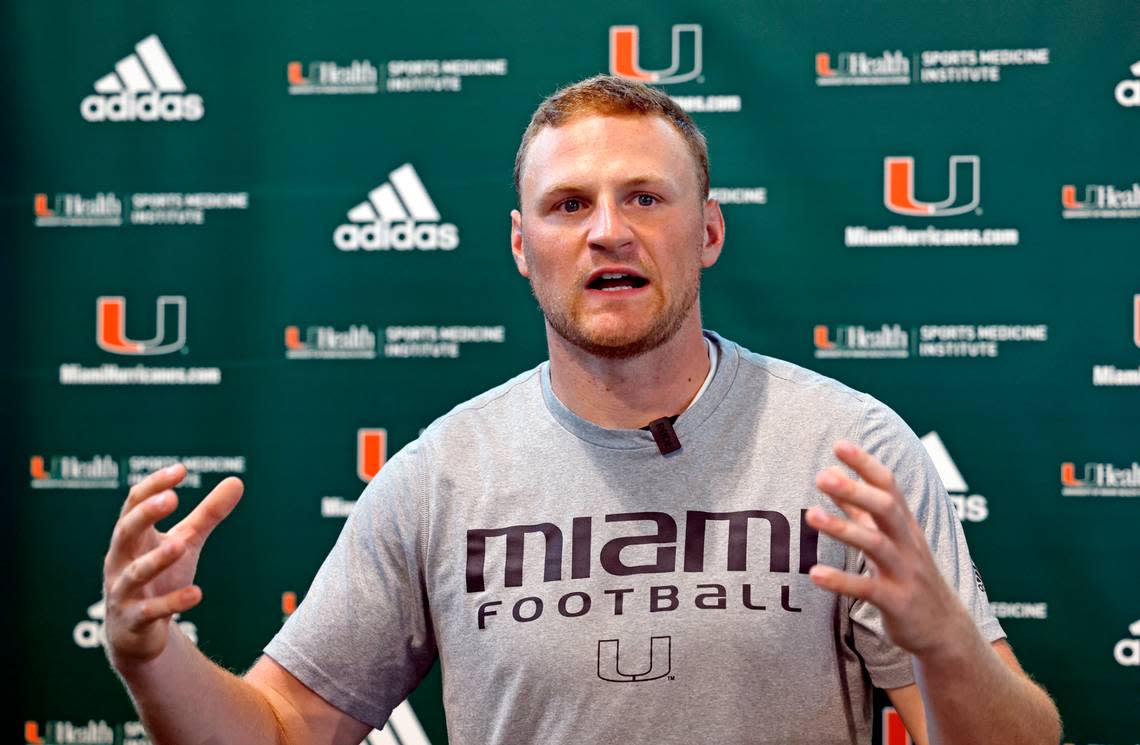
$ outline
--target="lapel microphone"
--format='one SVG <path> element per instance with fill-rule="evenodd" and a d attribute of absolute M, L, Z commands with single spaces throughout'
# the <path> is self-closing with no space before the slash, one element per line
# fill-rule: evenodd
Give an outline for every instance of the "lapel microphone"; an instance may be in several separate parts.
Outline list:
<path fill-rule="evenodd" d="M 662 455 L 667 455 L 680 449 L 681 444 L 673 426 L 679 415 L 668 416 L 651 421 L 647 426 L 640 428 L 650 432 Z"/>

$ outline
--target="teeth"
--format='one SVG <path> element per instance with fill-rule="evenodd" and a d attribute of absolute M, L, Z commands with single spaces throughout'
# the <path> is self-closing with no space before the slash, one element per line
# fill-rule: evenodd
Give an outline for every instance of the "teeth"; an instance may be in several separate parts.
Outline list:
<path fill-rule="evenodd" d="M 604 291 L 612 291 L 636 289 L 637 285 L 637 278 L 633 275 L 622 272 L 605 272 L 597 277 L 590 285 L 592 289 Z M 611 282 L 617 280 L 625 280 L 620 284 L 615 286 L 603 287 L 596 287 L 595 285 L 604 281 Z"/>

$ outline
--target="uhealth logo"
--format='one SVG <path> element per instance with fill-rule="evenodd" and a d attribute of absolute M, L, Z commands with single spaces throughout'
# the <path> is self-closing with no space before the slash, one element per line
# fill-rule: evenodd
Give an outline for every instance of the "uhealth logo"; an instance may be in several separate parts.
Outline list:
<path fill-rule="evenodd" d="M 369 192 L 368 199 L 350 210 L 347 215 L 352 222 L 340 225 L 334 232 L 334 245 L 342 251 L 395 249 L 452 250 L 459 245 L 459 230 L 454 224 L 442 223 L 440 214 L 411 163 L 406 163 L 388 174 L 390 180 Z"/>
<path fill-rule="evenodd" d="M 1077 199 L 1077 185 L 1063 185 L 1061 190 L 1062 214 L 1063 219 L 1134 218 L 1140 218 L 1140 183 L 1134 183 L 1128 187 L 1120 187 L 1102 184 L 1085 184 L 1084 189 L 1084 200 Z"/>
<path fill-rule="evenodd" d="M 24 727 L 24 736 L 26 745 L 62 745 L 74 743 L 82 743 L 94 745 L 113 745 L 116 741 L 115 728 L 105 720 L 90 720 L 85 724 L 78 724 L 68 721 L 47 721 L 41 735 L 38 722 L 27 720 Z M 145 736 L 145 731 L 139 731 L 141 735 Z M 139 730 L 143 730 L 140 724 Z"/>
<path fill-rule="evenodd" d="M 860 52 L 839 52 L 837 66 L 833 68 L 830 54 L 825 52 L 816 53 L 815 59 L 816 84 L 820 86 L 853 85 L 906 85 L 910 83 L 910 61 L 904 53 L 898 50 L 891 52 L 885 50 L 881 56 L 874 56 Z"/>
<path fill-rule="evenodd" d="M 287 359 L 375 359 L 377 355 L 377 336 L 364 324 L 352 324 L 344 331 L 340 331 L 331 326 L 307 326 L 303 335 L 300 327 L 292 325 L 286 327 L 284 338 Z"/>
<path fill-rule="evenodd" d="M 135 52 L 117 62 L 114 71 L 98 79 L 94 85 L 96 93 L 83 99 L 80 107 L 83 118 L 90 122 L 113 121 L 196 121 L 204 116 L 204 105 L 200 94 L 185 94 L 186 86 L 157 35 L 152 34 L 135 45 Z"/>
<path fill-rule="evenodd" d="M 111 192 L 100 192 L 89 198 L 79 194 L 71 193 L 54 195 L 54 202 L 50 202 L 47 193 L 35 193 L 33 203 L 36 227 L 71 226 L 118 226 L 123 223 L 123 203 Z"/>
<path fill-rule="evenodd" d="M 816 86 L 943 84 L 949 83 L 984 84 L 1001 82 L 1002 69 L 1049 65 L 1050 49 L 1042 47 L 1024 48 L 928 50 L 907 53 L 901 50 L 885 50 L 880 54 L 847 51 L 838 53 L 836 66 L 832 66 L 832 53 L 818 52 L 815 56 Z"/>
<path fill-rule="evenodd" d="M 914 177 L 915 169 L 914 158 L 909 156 L 889 156 L 884 159 L 884 201 L 886 208 L 897 214 L 917 216 L 936 216 L 940 217 L 964 214 L 976 210 L 980 201 L 980 160 L 978 155 L 951 155 L 949 161 L 949 193 L 946 199 L 938 202 L 924 202 L 915 198 Z M 959 183 L 964 183 L 963 194 L 959 194 Z"/>
<path fill-rule="evenodd" d="M 1062 496 L 1071 497 L 1140 497 L 1140 463 L 1134 462 L 1124 467 L 1105 462 L 1087 462 L 1083 464 L 1082 476 L 1078 478 L 1075 462 L 1065 462 L 1061 464 L 1060 478 L 1062 489 Z"/>
<path fill-rule="evenodd" d="M 121 296 L 101 296 L 97 298 L 97 344 L 104 351 L 122 355 L 145 356 L 167 354 L 183 348 L 186 342 L 186 297 L 163 295 L 156 299 L 156 334 L 154 338 L 143 341 L 130 340 L 126 335 L 126 299 Z"/>
<path fill-rule="evenodd" d="M 1140 60 L 1130 65 L 1130 71 L 1134 79 L 1125 79 L 1120 81 L 1115 88 L 1115 98 L 1120 105 L 1126 107 L 1140 107 Z"/>
<path fill-rule="evenodd" d="M 38 454 L 30 456 L 29 469 L 31 478 L 30 485 L 36 489 L 59 488 L 92 489 L 118 489 L 120 485 L 120 467 L 111 455 L 97 455 L 87 459 L 69 455 L 44 457 Z"/>
<path fill-rule="evenodd" d="M 924 324 L 907 330 L 899 324 L 884 324 L 877 328 L 860 325 L 815 325 L 813 331 L 814 356 L 818 359 L 906 359 L 912 356 L 924 358 L 998 357 L 1004 343 L 1044 343 L 1048 341 L 1048 326 L 1044 324 L 1022 325 L 988 324 Z"/>
<path fill-rule="evenodd" d="M 610 26 L 610 72 L 614 75 L 651 84 L 674 84 L 698 79 L 702 70 L 702 27 L 697 24 L 673 24 L 672 29 L 672 55 L 670 65 L 666 68 L 654 70 L 643 69 L 640 64 L 639 39 L 639 26 Z"/>
<path fill-rule="evenodd" d="M 378 92 L 379 71 L 368 59 L 364 60 L 353 60 L 348 66 L 342 66 L 330 61 L 315 61 L 309 63 L 307 77 L 304 72 L 304 65 L 299 61 L 290 61 L 287 66 L 288 91 L 290 95 L 334 94 L 374 94 Z"/>
<path fill-rule="evenodd" d="M 861 325 L 839 325 L 834 328 L 821 324 L 814 327 L 813 332 L 814 355 L 818 359 L 852 358 L 863 359 L 880 359 L 891 358 L 904 359 L 910 357 L 910 335 L 898 324 L 884 324 L 878 329 L 870 329 Z"/>
<path fill-rule="evenodd" d="M 123 201 L 113 192 L 98 192 L 92 198 L 76 193 L 56 193 L 51 201 L 47 193 L 35 193 L 33 203 L 36 227 L 82 227 L 121 226 L 125 220 L 132 225 L 154 226 L 159 225 L 203 225 L 208 212 L 222 210 L 246 210 L 249 204 L 249 192 L 191 192 L 131 193 Z"/>

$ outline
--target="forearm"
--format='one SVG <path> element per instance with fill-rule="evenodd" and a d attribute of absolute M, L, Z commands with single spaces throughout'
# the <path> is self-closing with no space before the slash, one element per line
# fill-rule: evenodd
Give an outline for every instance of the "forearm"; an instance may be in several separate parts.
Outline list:
<path fill-rule="evenodd" d="M 177 624 L 171 624 L 170 638 L 163 652 L 155 659 L 140 665 L 115 665 L 116 669 L 126 686 L 154 745 L 284 745 L 288 742 L 280 718 L 268 701 L 254 686 L 213 663 L 177 628 Z"/>
<path fill-rule="evenodd" d="M 980 742 L 1000 742 L 1004 745 L 1057 745 L 1061 736 L 1059 716 L 1053 703 L 1045 691 L 1009 667 L 998 655 L 993 646 L 982 638 L 963 609 L 962 616 L 947 624 L 947 644 L 931 653 L 913 658 L 914 669 L 924 705 L 930 745 L 974 745 Z"/>

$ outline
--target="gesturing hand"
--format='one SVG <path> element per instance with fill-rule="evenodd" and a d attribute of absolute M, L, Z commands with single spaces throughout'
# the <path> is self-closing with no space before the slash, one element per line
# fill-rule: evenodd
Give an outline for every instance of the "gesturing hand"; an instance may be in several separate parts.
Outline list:
<path fill-rule="evenodd" d="M 213 530 L 235 507 L 243 492 L 243 483 L 235 477 L 226 478 L 215 487 L 190 514 L 165 533 L 158 532 L 154 524 L 172 513 L 178 504 L 173 488 L 185 477 L 185 466 L 176 464 L 150 474 L 130 490 L 115 526 L 104 565 L 105 626 L 108 656 L 116 667 L 149 661 L 161 654 L 167 642 L 171 617 L 196 605 L 201 599 L 201 589 L 192 584 L 203 544 Z"/>
<path fill-rule="evenodd" d="M 822 564 L 815 565 L 808 575 L 819 587 L 870 602 L 881 611 L 887 633 L 896 644 L 916 656 L 931 651 L 947 639 L 946 624 L 966 617 L 966 610 L 939 572 L 924 535 L 898 487 L 891 471 L 870 454 L 850 442 L 838 441 L 833 448 L 837 457 L 862 477 L 860 481 L 851 479 L 837 467 L 827 468 L 816 477 L 816 486 L 833 500 L 850 519 L 835 516 L 818 507 L 809 508 L 806 517 L 809 525 L 865 553 L 872 570 L 869 576 L 850 573 Z"/>

